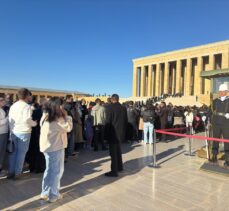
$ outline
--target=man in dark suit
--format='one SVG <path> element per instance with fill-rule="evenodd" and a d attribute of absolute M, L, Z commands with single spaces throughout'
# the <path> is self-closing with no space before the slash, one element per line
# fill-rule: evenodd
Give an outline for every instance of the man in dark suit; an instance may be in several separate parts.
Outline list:
<path fill-rule="evenodd" d="M 168 110 L 166 106 L 166 103 L 165 102 L 161 102 L 160 106 L 160 110 L 158 114 L 160 119 L 160 128 L 161 130 L 166 129 L 168 120 Z M 162 142 L 167 142 L 166 137 L 166 135 L 164 134 L 162 134 L 161 139 Z"/>
<path fill-rule="evenodd" d="M 135 108 L 134 105 L 133 101 L 130 101 L 129 103 L 129 107 L 127 109 L 128 126 L 127 129 L 127 139 L 131 141 L 135 140 L 136 142 L 138 135 L 138 122 L 139 114 Z"/>
<path fill-rule="evenodd" d="M 105 176 L 112 177 L 116 177 L 118 176 L 118 172 L 123 170 L 123 166 L 121 148 L 121 144 L 125 139 L 127 123 L 127 113 L 126 108 L 119 103 L 119 97 L 117 94 L 113 94 L 111 98 L 112 104 L 107 107 L 107 113 L 105 130 L 106 132 L 109 145 L 109 150 L 111 158 L 111 171 L 105 174 Z"/>

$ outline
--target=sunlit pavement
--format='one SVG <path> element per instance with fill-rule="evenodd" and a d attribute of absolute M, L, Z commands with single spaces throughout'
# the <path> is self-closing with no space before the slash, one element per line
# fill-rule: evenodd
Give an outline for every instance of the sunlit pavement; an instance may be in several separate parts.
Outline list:
<path fill-rule="evenodd" d="M 157 143 L 157 160 L 158 168 L 152 168 L 153 155 L 152 157 L 153 145 L 142 145 L 137 143 L 129 144 L 123 144 L 123 150 L 124 172 L 120 173 L 119 178 L 108 178 L 104 177 L 104 173 L 110 170 L 110 160 L 108 155 L 108 151 L 101 151 L 97 152 L 89 151 L 83 151 L 69 161 L 65 166 L 65 171 L 62 186 L 63 199 L 55 203 L 51 204 L 39 200 L 39 195 L 41 188 L 41 184 L 42 174 L 28 174 L 23 180 L 15 181 L 0 179 L 0 210 L 68 210 L 86 211 L 89 210 L 101 211 L 105 210 L 110 211 L 116 210 L 129 211 L 141 210 L 145 211 L 160 210 L 194 210 L 198 211 L 203 210 L 229 210 L 229 181 L 228 177 L 209 173 L 199 170 L 200 165 L 206 160 L 195 157 L 184 156 L 184 148 L 185 139 L 178 139 L 168 143 Z M 197 140 L 193 140 L 193 149 L 194 151 L 202 146 L 204 142 Z"/>

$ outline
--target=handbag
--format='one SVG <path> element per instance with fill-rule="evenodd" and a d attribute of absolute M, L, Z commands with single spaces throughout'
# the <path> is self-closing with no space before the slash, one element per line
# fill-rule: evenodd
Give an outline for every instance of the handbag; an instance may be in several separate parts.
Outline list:
<path fill-rule="evenodd" d="M 6 149 L 8 153 L 13 153 L 15 148 L 13 141 L 9 139 L 7 145 L 7 149 Z"/>

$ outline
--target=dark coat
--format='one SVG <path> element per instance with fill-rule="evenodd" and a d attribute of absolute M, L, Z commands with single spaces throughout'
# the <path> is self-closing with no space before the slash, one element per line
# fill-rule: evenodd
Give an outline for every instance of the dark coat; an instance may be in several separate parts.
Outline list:
<path fill-rule="evenodd" d="M 72 103 L 66 102 L 64 105 L 64 109 L 66 110 L 68 115 L 72 117 L 73 117 L 73 107 Z"/>
<path fill-rule="evenodd" d="M 164 108 L 161 108 L 160 112 L 157 114 L 159 115 L 161 128 L 163 128 L 167 125 L 168 119 L 168 109 L 166 107 L 162 107 Z"/>
<path fill-rule="evenodd" d="M 127 126 L 127 112 L 126 108 L 119 103 L 116 103 L 109 105 L 106 110 L 106 119 L 105 130 L 106 136 L 108 140 L 109 144 L 118 144 L 124 141 L 125 141 L 126 130 Z"/>
<path fill-rule="evenodd" d="M 127 110 L 128 123 L 130 123 L 134 125 L 137 125 L 138 121 L 139 115 L 136 109 L 132 107 L 129 107 Z"/>
<path fill-rule="evenodd" d="M 229 119 L 226 119 L 225 116 L 220 116 L 216 114 L 215 115 L 215 111 L 217 113 L 229 113 L 229 97 L 228 97 L 223 101 L 222 101 L 219 99 L 215 99 L 213 102 L 212 109 L 213 113 L 212 120 L 212 125 L 221 125 L 223 127 L 228 127 L 229 123 Z"/>
<path fill-rule="evenodd" d="M 147 109 L 147 110 L 142 111 L 141 114 L 142 117 L 144 122 L 149 122 L 153 124 L 155 120 L 155 114 L 154 110 Z"/>
<path fill-rule="evenodd" d="M 29 163 L 29 168 L 31 172 L 34 172 L 39 173 L 44 172 L 45 168 L 45 159 L 43 153 L 40 152 L 39 142 L 40 132 L 40 120 L 42 116 L 42 109 L 39 107 L 35 107 L 37 108 L 33 111 L 32 118 L 33 120 L 38 122 L 37 126 L 32 128 L 31 138 L 30 140 L 29 149 L 27 153 L 26 158 L 27 163 Z"/>

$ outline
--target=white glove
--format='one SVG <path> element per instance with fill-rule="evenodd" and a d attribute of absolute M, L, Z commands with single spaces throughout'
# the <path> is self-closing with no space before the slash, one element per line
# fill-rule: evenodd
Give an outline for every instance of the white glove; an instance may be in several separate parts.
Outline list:
<path fill-rule="evenodd" d="M 226 119 L 229 119 L 229 113 L 226 113 L 225 115 Z"/>
<path fill-rule="evenodd" d="M 203 116 L 202 119 L 203 122 L 207 121 L 206 120 L 206 116 Z"/>

